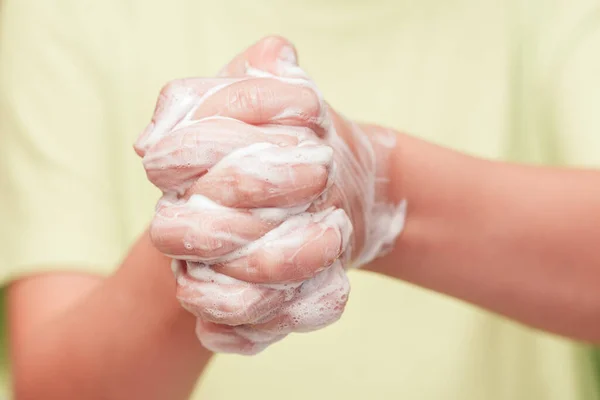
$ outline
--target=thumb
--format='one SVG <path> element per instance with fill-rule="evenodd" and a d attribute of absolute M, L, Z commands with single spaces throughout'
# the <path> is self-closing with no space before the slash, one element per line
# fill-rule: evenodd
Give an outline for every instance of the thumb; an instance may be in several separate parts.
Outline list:
<path fill-rule="evenodd" d="M 267 76 L 270 75 L 293 78 L 308 78 L 302 69 L 298 66 L 296 49 L 291 42 L 284 38 L 279 36 L 269 36 L 260 40 L 238 55 L 226 66 L 219 72 L 218 76 L 223 77 Z"/>

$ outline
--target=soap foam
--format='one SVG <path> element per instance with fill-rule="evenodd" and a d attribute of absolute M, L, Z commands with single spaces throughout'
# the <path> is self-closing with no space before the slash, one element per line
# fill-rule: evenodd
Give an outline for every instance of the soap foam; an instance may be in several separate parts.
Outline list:
<path fill-rule="evenodd" d="M 182 246 L 190 254 L 172 254 L 183 261 L 174 261 L 172 266 L 178 285 L 178 298 L 183 306 L 198 317 L 196 331 L 203 344 L 214 351 L 254 354 L 292 332 L 306 332 L 327 326 L 340 318 L 348 298 L 350 287 L 342 261 L 359 267 L 390 250 L 404 226 L 406 203 L 393 204 L 380 195 L 380 188 L 388 184 L 383 158 L 376 157 L 375 147 L 393 149 L 396 144 L 393 133 L 376 135 L 371 139 L 355 124 L 350 124 L 355 147 L 351 149 L 333 125 L 321 93 L 294 62 L 293 49 L 288 49 L 278 60 L 276 76 L 249 65 L 245 68 L 248 76 L 273 79 L 313 89 L 321 106 L 319 116 L 306 121 L 321 129 L 315 133 L 310 128 L 278 125 L 281 121 L 304 116 L 304 111 L 291 104 L 273 117 L 268 125 L 250 126 L 223 116 L 211 116 L 194 120 L 194 116 L 207 99 L 231 85 L 249 78 L 222 80 L 213 85 L 201 84 L 202 90 L 193 90 L 180 85 L 167 92 L 173 97 L 164 99 L 160 114 L 137 144 L 146 149 L 144 164 L 150 179 L 165 192 L 156 210 L 168 210 L 178 206 L 182 212 L 160 220 L 158 228 L 167 230 L 178 217 L 195 213 L 229 213 L 238 212 L 200 194 L 194 194 L 186 199 L 181 196 L 202 174 L 229 168 L 276 185 L 294 178 L 294 165 L 310 165 L 327 167 L 328 179 L 323 193 L 312 201 L 292 207 L 256 208 L 244 211 L 258 222 L 274 224 L 272 229 L 250 240 L 228 231 L 209 231 L 200 224 L 187 224 Z M 245 282 L 217 272 L 217 266 L 241 260 L 269 248 L 278 254 L 291 250 L 288 262 L 292 265 L 307 239 L 306 232 L 310 227 L 317 228 L 320 236 L 332 228 L 339 242 L 341 257 L 305 281 L 264 284 Z M 361 243 L 353 234 L 351 219 L 364 222 Z M 328 206 L 330 192 L 342 196 L 337 200 L 342 208 Z M 234 244 L 232 250 L 224 254 L 214 255 L 224 243 Z M 193 248 L 200 237 L 210 244 L 201 249 Z M 251 134 L 260 140 L 246 143 Z M 161 149 L 160 145 L 171 138 L 175 139 Z M 195 250 L 202 250 L 207 256 L 193 254 Z"/>

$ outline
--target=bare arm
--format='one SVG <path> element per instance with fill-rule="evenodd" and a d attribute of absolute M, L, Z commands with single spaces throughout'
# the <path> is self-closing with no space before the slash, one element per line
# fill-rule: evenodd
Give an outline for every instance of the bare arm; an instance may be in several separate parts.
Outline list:
<path fill-rule="evenodd" d="M 144 234 L 132 249 L 129 255 L 115 274 L 105 279 L 70 273 L 58 273 L 25 278 L 12 284 L 9 289 L 9 318 L 16 400 L 47 398 L 123 399 L 184 399 L 188 397 L 199 375 L 210 357 L 210 353 L 201 347 L 194 333 L 194 317 L 182 309 L 175 299 L 175 284 L 170 269 L 170 261 L 151 246 L 148 235 Z"/>
<path fill-rule="evenodd" d="M 600 171 L 591 171 L 521 166 L 475 159 L 401 134 L 395 149 L 391 195 L 396 199 L 406 198 L 408 202 L 407 224 L 393 253 L 371 265 L 370 269 L 470 302 L 537 328 L 585 341 L 600 342 L 600 190 Z"/>

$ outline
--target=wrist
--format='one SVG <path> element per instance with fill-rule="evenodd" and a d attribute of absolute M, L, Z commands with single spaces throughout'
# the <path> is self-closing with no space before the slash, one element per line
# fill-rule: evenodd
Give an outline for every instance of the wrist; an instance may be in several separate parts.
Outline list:
<path fill-rule="evenodd" d="M 402 199 L 390 199 L 390 187 L 395 177 L 393 169 L 393 160 L 397 138 L 396 132 L 375 125 L 359 124 L 346 119 L 330 110 L 331 119 L 335 128 L 329 140 L 340 140 L 335 146 L 341 154 L 338 179 L 348 197 L 345 205 L 345 209 L 353 224 L 353 241 L 350 265 L 358 268 L 387 253 L 392 249 L 397 238 L 404 226 L 406 202 Z"/>
<path fill-rule="evenodd" d="M 458 248 L 459 239 L 479 229 L 478 225 L 484 220 L 484 201 L 488 171 L 492 163 L 437 146 L 404 134 L 397 133 L 397 141 L 390 157 L 389 173 L 390 179 L 387 195 L 391 202 L 407 201 L 406 223 L 403 232 L 397 239 L 392 254 L 374 261 L 367 269 L 398 278 L 419 283 L 433 269 L 421 268 L 424 264 L 444 265 L 444 251 L 449 258 Z"/>
<path fill-rule="evenodd" d="M 371 180 L 367 183 L 368 189 L 364 193 L 370 193 L 371 197 L 365 210 L 364 224 L 365 236 L 365 247 L 356 262 L 357 266 L 366 265 L 376 259 L 384 256 L 392 251 L 404 228 L 406 217 L 406 199 L 401 191 L 392 190 L 396 187 L 402 187 L 402 177 L 398 172 L 403 171 L 394 169 L 395 162 L 398 132 L 375 125 L 357 124 L 355 129 L 362 137 L 362 146 L 369 149 L 370 158 L 362 161 L 368 164 L 364 167 L 371 170 Z"/>

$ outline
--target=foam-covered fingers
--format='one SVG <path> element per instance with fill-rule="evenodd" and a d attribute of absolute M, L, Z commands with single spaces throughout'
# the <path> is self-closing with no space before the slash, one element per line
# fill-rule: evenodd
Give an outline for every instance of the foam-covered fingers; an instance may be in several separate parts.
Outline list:
<path fill-rule="evenodd" d="M 220 206 L 206 198 L 197 195 L 184 202 L 159 205 L 150 227 L 150 233 L 153 243 L 158 250 L 175 258 L 196 261 L 211 261 L 236 250 L 259 238 L 276 226 L 275 222 L 259 218 L 249 213 Z"/>
<path fill-rule="evenodd" d="M 220 71 L 219 76 L 236 77 L 242 77 L 254 72 L 254 70 L 262 71 L 266 73 L 278 76 L 296 77 L 303 78 L 306 76 L 303 71 L 298 68 L 297 53 L 293 44 L 286 39 L 279 36 L 269 36 L 260 40 L 238 55 L 224 68 Z"/>
<path fill-rule="evenodd" d="M 329 146 L 315 144 L 281 147 L 271 143 L 258 143 L 230 154 L 199 180 L 187 191 L 191 194 L 199 193 L 225 206 L 245 208 L 280 207 L 293 207 L 310 203 L 323 193 L 331 179 L 333 151 Z"/>
<path fill-rule="evenodd" d="M 243 335 L 245 330 L 243 328 L 217 324 L 199 319 L 197 319 L 196 326 L 196 335 L 204 347 L 211 351 L 218 353 L 235 353 L 245 355 L 254 355 L 260 352 L 270 345 L 284 338 L 286 335 L 260 335 L 265 340 L 259 341 L 253 340 Z"/>
<path fill-rule="evenodd" d="M 294 298 L 279 309 L 276 316 L 265 322 L 260 322 L 251 326 L 254 330 L 266 334 L 281 335 L 293 332 L 307 332 L 317 330 L 336 322 L 342 316 L 350 291 L 350 283 L 341 263 L 337 260 L 331 267 L 321 272 L 311 279 L 303 283 L 298 290 Z"/>
<path fill-rule="evenodd" d="M 190 118 L 190 114 L 194 112 L 196 107 L 208 97 L 219 87 L 228 86 L 238 80 L 250 77 L 285 77 L 304 84 L 298 86 L 310 87 L 307 76 L 297 65 L 295 48 L 286 40 L 279 37 L 266 37 L 236 57 L 220 74 L 221 78 L 206 79 L 200 78 L 192 78 L 173 80 L 163 87 L 159 95 L 151 122 L 138 138 L 134 147 L 139 156 L 143 156 L 149 148 L 183 121 Z M 250 89 L 242 92 L 235 96 L 227 96 L 230 101 L 229 106 L 235 108 L 235 104 L 253 104 L 256 95 L 264 103 L 269 90 L 262 90 Z M 306 89 L 304 94 L 299 98 L 312 96 Z M 233 114 L 232 118 L 244 120 Z M 206 112 L 199 114 L 206 116 Z M 310 118 L 310 112 L 306 115 Z"/>
<path fill-rule="evenodd" d="M 234 326 L 256 322 L 265 319 L 268 315 L 272 315 L 279 309 L 290 294 L 283 290 L 276 289 L 243 282 L 215 272 L 210 267 L 195 263 L 187 263 L 186 271 L 177 277 L 177 299 L 184 308 L 196 316 L 206 321 Z M 290 291 L 297 289 L 290 286 Z"/>
<path fill-rule="evenodd" d="M 352 221 L 353 225 L 356 229 L 353 232 L 351 243 L 352 256 L 361 252 L 364 244 L 366 231 L 360 227 L 365 227 L 365 211 L 370 205 L 368 203 L 374 200 L 367 195 L 347 197 L 348 187 L 341 188 L 339 183 L 334 183 L 326 192 L 311 204 L 307 211 L 314 212 L 332 207 L 344 209 Z M 352 193 L 359 193 L 365 185 L 361 185 L 361 181 L 357 178 L 350 178 L 346 169 L 346 164 L 340 167 L 336 166 L 339 175 L 345 175 L 339 179 L 349 185 L 355 185 L 352 189 Z"/>
<path fill-rule="evenodd" d="M 326 107 L 324 102 L 314 86 L 306 82 L 265 77 L 267 78 L 244 78 L 237 80 L 215 91 L 205 98 L 200 105 L 194 112 L 192 118 L 196 120 L 212 116 L 222 116 L 236 119 L 253 125 L 268 124 L 275 124 L 297 126 L 306 126 L 312 128 L 317 132 L 323 132 L 323 128 L 326 121 Z"/>
<path fill-rule="evenodd" d="M 337 321 L 342 315 L 349 296 L 350 286 L 347 276 L 339 260 L 328 269 L 320 273 L 313 278 L 303 283 L 293 294 L 292 299 L 286 302 L 277 310 L 255 323 L 250 323 L 232 326 L 217 323 L 203 319 L 198 319 L 196 334 L 205 347 L 216 352 L 232 352 L 244 354 L 255 354 L 283 338 L 291 332 L 309 332 L 323 328 Z"/>
<path fill-rule="evenodd" d="M 139 136 L 134 144 L 134 148 L 138 154 L 143 157 L 147 150 L 164 137 L 179 124 L 189 118 L 189 114 L 195 109 L 205 96 L 209 95 L 216 88 L 226 86 L 235 80 L 222 78 L 218 79 L 188 78 L 174 80 L 166 84 L 160 91 L 151 122 Z"/>
<path fill-rule="evenodd" d="M 309 220 L 299 224 L 292 229 L 288 229 L 288 223 L 295 223 L 295 219 L 291 218 L 264 236 L 246 255 L 228 262 L 220 263 L 213 266 L 217 271 L 244 281 L 260 283 L 296 282 L 311 278 L 335 262 L 345 250 L 349 241 L 352 230 L 352 224 L 343 210 L 328 210 L 320 214 L 308 216 Z M 298 216 L 296 220 L 308 217 Z"/>
<path fill-rule="evenodd" d="M 210 134 L 209 138 L 215 138 L 221 128 L 210 123 L 201 125 L 198 121 L 217 116 L 216 124 L 224 125 L 223 131 L 227 129 L 227 119 L 233 119 L 252 125 L 264 125 L 273 124 L 290 126 L 292 131 L 297 127 L 309 128 L 316 134 L 322 135 L 327 122 L 325 105 L 316 89 L 311 85 L 271 78 L 243 78 L 241 79 L 190 79 L 181 82 L 190 82 L 190 87 L 181 87 L 182 83 L 178 83 L 171 89 L 163 90 L 152 122 L 136 141 L 135 148 L 140 156 L 145 157 L 150 150 L 156 147 L 155 152 L 161 154 L 161 148 L 172 147 L 172 140 L 182 140 L 182 131 L 188 133 L 197 131 Z M 178 139 L 169 139 L 175 130 L 180 133 Z M 205 131 L 212 128 L 212 132 Z M 165 139 L 166 143 L 160 144 Z"/>
<path fill-rule="evenodd" d="M 338 260 L 329 268 L 323 271 L 312 279 L 304 283 L 299 289 L 297 296 L 280 312 L 290 315 L 293 321 L 297 321 L 294 330 L 296 332 L 306 332 L 322 328 L 338 320 L 344 311 L 348 298 L 350 290 L 350 284 L 346 272 L 343 267 L 342 263 Z"/>
<path fill-rule="evenodd" d="M 149 180 L 163 191 L 174 191 L 180 193 L 186 189 L 229 153 L 256 143 L 268 143 L 279 146 L 293 146 L 309 133 L 301 129 L 266 128 L 253 126 L 233 119 L 223 118 L 208 118 L 177 130 L 163 137 L 144 154 L 143 163 Z"/>

